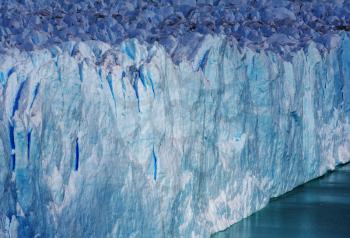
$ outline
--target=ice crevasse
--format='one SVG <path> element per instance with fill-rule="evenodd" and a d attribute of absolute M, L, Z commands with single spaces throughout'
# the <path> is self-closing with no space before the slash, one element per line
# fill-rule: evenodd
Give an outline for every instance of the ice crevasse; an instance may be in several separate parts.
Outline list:
<path fill-rule="evenodd" d="M 68 237 L 117 237 L 209 237 L 211 233 L 221 230 L 264 207 L 271 198 L 282 194 L 350 160 L 350 38 L 344 34 L 337 46 L 321 54 L 311 41 L 308 47 L 295 53 L 289 62 L 274 53 L 267 51 L 256 52 L 248 48 L 239 49 L 220 36 L 207 36 L 191 61 L 185 60 L 175 65 L 162 46 L 157 44 L 147 45 L 132 39 L 124 41 L 117 48 L 98 41 L 73 42 L 29 52 L 10 50 L 0 56 L 0 237 Z"/>

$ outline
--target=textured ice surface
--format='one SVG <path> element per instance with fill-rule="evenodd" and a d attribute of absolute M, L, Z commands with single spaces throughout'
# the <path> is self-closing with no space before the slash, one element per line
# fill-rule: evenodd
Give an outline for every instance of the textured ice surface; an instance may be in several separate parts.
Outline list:
<path fill-rule="evenodd" d="M 296 51 L 291 61 L 285 61 L 278 54 L 262 51 L 258 53 L 248 48 L 239 49 L 229 44 L 226 37 L 206 36 L 191 61 L 182 60 L 178 65 L 160 44 L 147 45 L 136 40 L 125 40 L 118 48 L 98 41 L 68 42 L 60 46 L 25 53 L 12 48 L 0 57 L 0 237 L 209 237 L 210 233 L 221 230 L 266 205 L 270 198 L 281 194 L 319 175 L 350 159 L 350 39 L 343 33 L 337 45 L 321 56 L 314 42 L 303 50 Z"/>
<path fill-rule="evenodd" d="M 350 32 L 350 0 L 310 0 L 306 1 L 294 0 L 180 0 L 68 0 L 0 0 L 0 46 L 9 48 L 16 47 L 20 49 L 28 50 L 50 46 L 70 40 L 98 40 L 111 44 L 117 45 L 126 38 L 136 38 L 151 44 L 156 41 L 163 45 L 177 64 L 183 57 L 190 59 L 196 54 L 197 47 L 207 34 L 224 34 L 231 44 L 235 44 L 241 47 L 246 46 L 256 50 L 270 49 L 289 59 L 290 53 L 305 47 L 310 39 L 316 41 L 316 47 L 320 50 L 330 49 L 339 40 L 337 32 L 345 30 Z"/>

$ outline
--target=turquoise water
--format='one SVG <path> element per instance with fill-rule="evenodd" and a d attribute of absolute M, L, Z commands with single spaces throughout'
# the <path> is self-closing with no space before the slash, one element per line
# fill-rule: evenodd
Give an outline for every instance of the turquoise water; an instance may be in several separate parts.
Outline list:
<path fill-rule="evenodd" d="M 350 163 L 341 167 L 337 168 L 335 172 L 330 173 L 320 178 L 303 185 L 288 193 L 276 199 L 271 201 L 267 207 L 251 216 L 232 226 L 226 230 L 212 235 L 212 238 L 293 238 L 297 237 L 314 238 L 337 238 L 350 237 Z"/>

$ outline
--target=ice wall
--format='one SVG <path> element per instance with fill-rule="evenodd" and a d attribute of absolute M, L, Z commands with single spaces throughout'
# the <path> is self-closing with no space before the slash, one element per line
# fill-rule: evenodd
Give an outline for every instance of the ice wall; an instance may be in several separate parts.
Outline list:
<path fill-rule="evenodd" d="M 211 233 L 225 228 L 266 205 L 270 198 L 286 192 L 298 185 L 323 174 L 336 165 L 350 160 L 350 40 L 344 33 L 338 46 L 321 55 L 312 42 L 306 49 L 295 53 L 291 61 L 285 61 L 280 56 L 268 51 L 255 52 L 247 48 L 239 49 L 229 44 L 225 37 L 206 37 L 193 60 L 175 64 L 164 48 L 156 43 L 152 46 L 141 44 L 136 40 L 125 41 L 117 48 L 94 40 L 83 43 L 68 42 L 61 46 L 30 52 L 20 52 L 14 49 L 0 56 L 0 237 L 209 237 Z"/>

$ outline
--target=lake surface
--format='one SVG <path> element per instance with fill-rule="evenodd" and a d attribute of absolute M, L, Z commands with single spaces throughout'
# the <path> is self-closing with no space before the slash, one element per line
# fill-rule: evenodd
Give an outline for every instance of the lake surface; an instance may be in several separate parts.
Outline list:
<path fill-rule="evenodd" d="M 286 194 L 270 202 L 267 207 L 245 219 L 233 225 L 226 230 L 212 235 L 212 238 L 294 238 L 302 237 L 309 238 L 345 238 L 350 237 L 350 164 L 336 168 L 335 171 L 301 186 Z"/>

